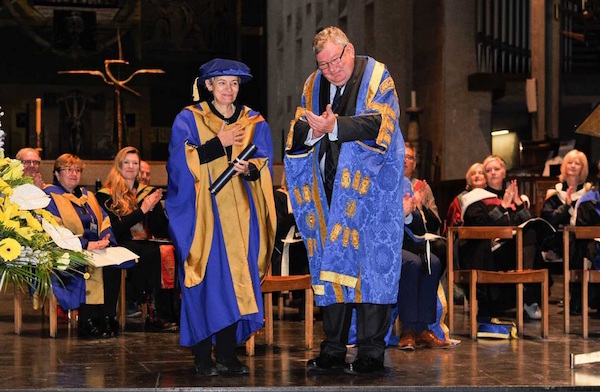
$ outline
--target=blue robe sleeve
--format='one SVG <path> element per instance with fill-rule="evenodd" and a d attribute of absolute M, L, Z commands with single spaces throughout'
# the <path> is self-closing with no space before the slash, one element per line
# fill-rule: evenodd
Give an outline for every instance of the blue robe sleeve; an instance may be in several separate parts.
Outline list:
<path fill-rule="evenodd" d="M 169 233 L 174 242 L 179 261 L 185 260 L 192 243 L 195 226 L 195 214 L 189 214 L 189 203 L 194 203 L 195 197 L 195 182 L 192 174 L 188 169 L 186 157 L 186 143 L 197 146 L 202 145 L 197 131 L 194 117 L 191 111 L 185 109 L 177 115 L 172 128 L 169 146 L 169 157 L 167 163 L 168 180 L 166 204 L 166 208 L 169 219 Z"/>

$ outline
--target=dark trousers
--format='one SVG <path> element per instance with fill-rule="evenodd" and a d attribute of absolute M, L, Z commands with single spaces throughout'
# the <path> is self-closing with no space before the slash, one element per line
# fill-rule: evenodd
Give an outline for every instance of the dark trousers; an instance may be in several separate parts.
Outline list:
<path fill-rule="evenodd" d="M 107 316 L 112 318 L 116 317 L 116 306 L 119 295 L 121 280 L 121 269 L 114 267 L 103 267 L 102 272 L 103 276 L 104 304 L 100 305 L 94 305 L 82 304 L 79 309 L 79 317 L 81 320 L 94 319 Z"/>
<path fill-rule="evenodd" d="M 432 254 L 430 259 L 431 271 L 430 275 L 422 257 L 413 253 L 403 250 L 402 253 L 402 269 L 399 287 L 398 300 L 399 316 L 404 328 L 405 325 L 409 325 L 413 323 L 428 324 L 435 322 L 436 318 L 437 304 L 437 291 L 442 268 L 441 263 L 438 257 Z"/>
<path fill-rule="evenodd" d="M 326 338 L 321 344 L 321 354 L 326 354 L 343 360 L 346 356 L 348 337 L 352 316 L 352 310 L 357 309 L 357 344 L 358 350 L 357 357 L 369 356 L 383 362 L 385 349 L 385 338 L 390 324 L 391 312 L 391 306 L 365 303 L 349 304 L 337 303 L 322 308 L 323 320 L 323 326 Z"/>
<path fill-rule="evenodd" d="M 223 329 L 215 334 L 215 338 L 216 342 L 215 347 L 215 358 L 217 362 L 234 358 L 236 357 L 236 336 L 237 322 Z M 192 352 L 194 355 L 196 361 L 207 361 L 211 359 L 212 340 L 212 336 L 201 341 L 192 347 Z"/>
<path fill-rule="evenodd" d="M 161 258 L 159 245 L 144 241 L 135 241 L 123 241 L 119 244 L 130 250 L 139 256 L 139 262 L 127 271 L 128 279 L 133 286 L 136 298 L 142 303 L 145 299 L 145 294 L 152 294 L 161 288 Z"/>

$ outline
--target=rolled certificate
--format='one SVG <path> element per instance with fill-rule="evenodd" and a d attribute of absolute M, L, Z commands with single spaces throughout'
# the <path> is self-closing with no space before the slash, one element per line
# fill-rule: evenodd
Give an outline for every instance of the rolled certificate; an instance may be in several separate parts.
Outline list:
<path fill-rule="evenodd" d="M 251 143 L 240 153 L 238 157 L 233 160 L 228 167 L 212 184 L 209 188 L 210 193 L 214 195 L 218 193 L 223 187 L 227 182 L 229 182 L 235 173 L 234 164 L 241 160 L 247 160 L 255 154 L 258 149 L 255 145 Z"/>

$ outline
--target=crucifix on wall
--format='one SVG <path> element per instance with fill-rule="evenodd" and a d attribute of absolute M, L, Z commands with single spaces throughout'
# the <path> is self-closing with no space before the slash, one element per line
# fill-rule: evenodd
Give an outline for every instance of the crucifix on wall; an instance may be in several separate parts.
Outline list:
<path fill-rule="evenodd" d="M 123 122 L 122 107 L 121 90 L 124 89 L 139 97 L 141 94 L 135 90 L 127 86 L 134 76 L 140 74 L 162 74 L 166 72 L 161 69 L 139 69 L 132 73 L 128 78 L 120 79 L 114 75 L 111 70 L 111 66 L 127 65 L 130 63 L 123 59 L 120 37 L 119 32 L 118 34 L 119 59 L 107 59 L 104 61 L 105 69 L 105 73 L 97 70 L 79 70 L 59 71 L 58 74 L 85 74 L 98 76 L 102 78 L 105 83 L 113 86 L 115 94 L 117 127 L 118 137 L 118 149 L 120 150 L 123 146 Z"/>

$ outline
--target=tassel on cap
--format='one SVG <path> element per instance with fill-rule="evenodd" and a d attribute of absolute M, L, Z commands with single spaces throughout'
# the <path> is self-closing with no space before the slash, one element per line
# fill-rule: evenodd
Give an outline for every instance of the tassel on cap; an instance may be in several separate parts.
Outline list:
<path fill-rule="evenodd" d="M 200 101 L 200 96 L 198 86 L 198 82 L 199 78 L 197 77 L 196 77 L 193 83 L 192 90 L 192 99 L 195 103 L 196 102 Z"/>

